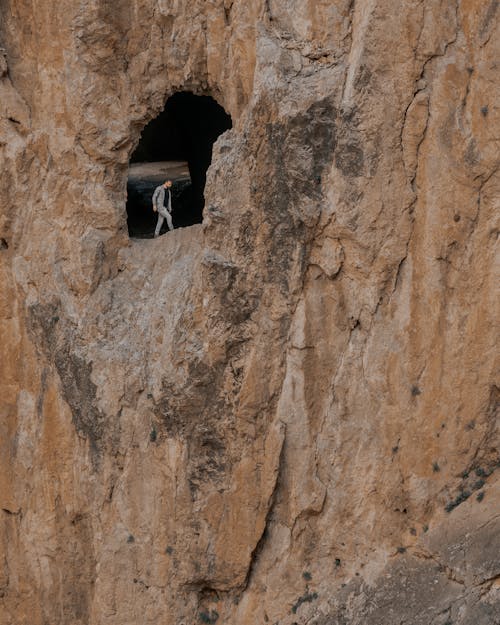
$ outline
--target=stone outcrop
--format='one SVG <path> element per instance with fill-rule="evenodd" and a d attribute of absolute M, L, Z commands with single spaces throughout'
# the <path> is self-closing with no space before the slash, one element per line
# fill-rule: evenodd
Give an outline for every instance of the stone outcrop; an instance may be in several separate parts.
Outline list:
<path fill-rule="evenodd" d="M 0 6 L 0 541 L 0 625 L 192 625 L 196 623 L 292 625 L 498 625 L 500 621 L 500 469 L 496 338 L 498 266 L 495 261 L 499 199 L 499 19 L 498 0 L 90 0 L 65 2 L 4 0 Z M 234 127 L 217 140 L 207 181 L 204 223 L 151 240 L 128 239 L 125 206 L 128 162 L 146 123 L 160 113 L 169 95 L 182 90 L 213 96 L 231 115 Z"/>

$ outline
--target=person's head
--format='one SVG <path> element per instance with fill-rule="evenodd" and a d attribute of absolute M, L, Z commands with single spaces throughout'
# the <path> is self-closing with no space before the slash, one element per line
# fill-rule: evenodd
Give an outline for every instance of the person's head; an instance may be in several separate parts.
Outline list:
<path fill-rule="evenodd" d="M 166 188 L 170 188 L 172 185 L 172 181 L 170 180 L 168 180 L 164 182 L 163 186 Z"/>

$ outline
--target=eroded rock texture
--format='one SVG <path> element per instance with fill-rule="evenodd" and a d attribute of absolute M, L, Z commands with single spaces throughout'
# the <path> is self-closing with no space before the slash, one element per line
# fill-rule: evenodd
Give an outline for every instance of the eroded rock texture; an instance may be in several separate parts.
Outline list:
<path fill-rule="evenodd" d="M 495 0 L 144 0 L 3 0 L 0 6 L 0 269 L 1 385 L 0 460 L 0 625 L 224 625 L 498 625 L 500 621 L 500 514 L 498 384 L 495 375 L 498 264 L 494 260 L 499 202 L 499 1 Z M 218 140 L 208 174 L 204 223 L 150 241 L 128 240 L 125 207 L 127 163 L 145 124 L 161 111 L 168 96 L 180 90 L 212 95 L 232 115 L 233 127 Z"/>

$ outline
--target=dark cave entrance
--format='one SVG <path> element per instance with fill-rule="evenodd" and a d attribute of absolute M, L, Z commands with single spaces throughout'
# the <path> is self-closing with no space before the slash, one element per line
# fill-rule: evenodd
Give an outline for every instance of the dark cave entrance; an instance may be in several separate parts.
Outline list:
<path fill-rule="evenodd" d="M 153 212 L 151 199 L 155 188 L 168 179 L 172 179 L 172 217 L 174 228 L 183 227 L 202 222 L 206 173 L 211 162 L 213 145 L 220 134 L 232 127 L 231 118 L 211 96 L 197 96 L 190 92 L 179 92 L 169 98 L 162 113 L 144 128 L 139 144 L 131 157 L 127 187 L 127 208 L 129 236 L 135 238 L 149 238 L 153 236 L 158 214 Z M 164 222 L 162 233 L 168 228 Z"/>

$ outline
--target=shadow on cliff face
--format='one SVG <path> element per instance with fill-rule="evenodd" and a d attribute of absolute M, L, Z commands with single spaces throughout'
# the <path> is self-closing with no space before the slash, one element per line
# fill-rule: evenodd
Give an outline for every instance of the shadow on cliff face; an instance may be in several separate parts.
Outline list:
<path fill-rule="evenodd" d="M 162 113 L 144 128 L 139 144 L 131 157 L 127 190 L 127 209 L 129 236 L 136 238 L 151 238 L 158 216 L 153 212 L 151 200 L 155 187 L 169 179 L 173 180 L 172 193 L 172 215 L 174 228 L 183 227 L 202 222 L 206 173 L 211 162 L 213 145 L 219 135 L 232 127 L 231 118 L 215 100 L 208 96 L 198 96 L 188 92 L 179 92 L 169 98 Z"/>
<path fill-rule="evenodd" d="M 68 322 L 61 318 L 61 311 L 60 302 L 56 301 L 52 303 L 31 305 L 28 310 L 27 324 L 32 337 L 41 348 L 46 358 L 55 368 L 61 381 L 61 388 L 63 397 L 71 409 L 72 419 L 76 429 L 80 435 L 88 439 L 94 468 L 98 467 L 102 450 L 105 444 L 105 416 L 97 406 L 97 387 L 91 380 L 92 364 L 76 353 L 72 346 L 74 339 L 74 330 Z"/>

